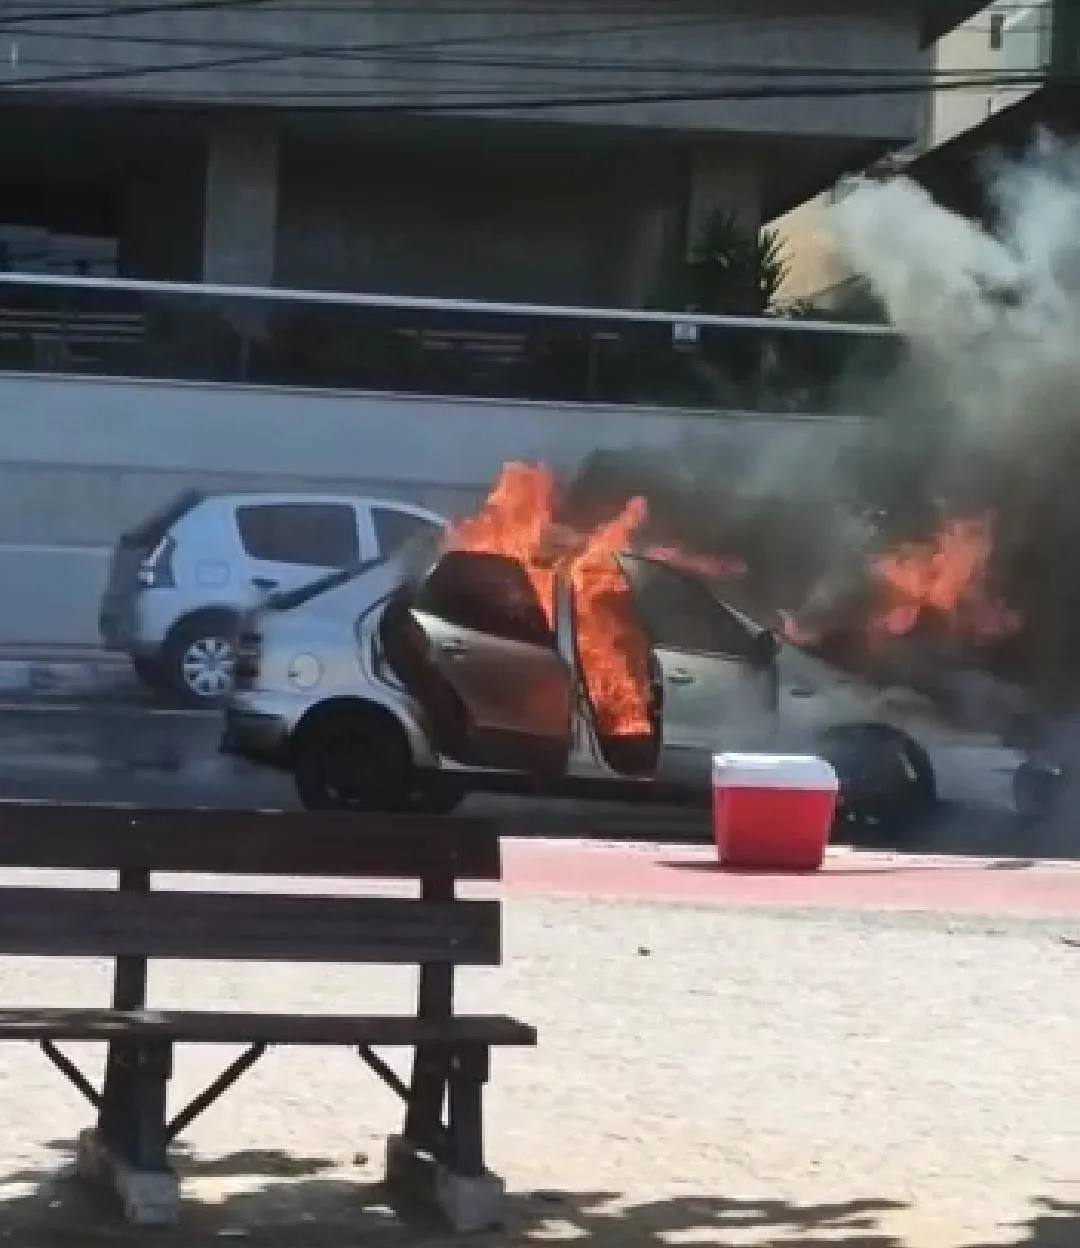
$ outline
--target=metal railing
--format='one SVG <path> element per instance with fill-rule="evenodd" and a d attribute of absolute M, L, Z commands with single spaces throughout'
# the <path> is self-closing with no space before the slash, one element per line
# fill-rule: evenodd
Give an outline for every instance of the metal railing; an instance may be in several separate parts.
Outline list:
<path fill-rule="evenodd" d="M 241 384 L 327 388 L 449 397 L 805 412 L 843 410 L 860 377 L 886 369 L 904 345 L 891 327 L 822 320 L 536 305 L 421 297 L 0 273 L 0 371 L 47 371 Z"/>

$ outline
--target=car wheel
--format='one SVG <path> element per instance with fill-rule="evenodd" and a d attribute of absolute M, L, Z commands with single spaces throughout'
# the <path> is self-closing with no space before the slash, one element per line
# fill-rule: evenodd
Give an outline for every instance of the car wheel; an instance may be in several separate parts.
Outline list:
<path fill-rule="evenodd" d="M 1064 787 L 1064 773 L 1058 768 L 1027 761 L 1018 766 L 1013 775 L 1012 785 L 1013 799 L 1017 816 L 1023 825 L 1032 826 L 1052 817 L 1060 801 Z"/>
<path fill-rule="evenodd" d="M 862 839 L 894 840 L 897 836 L 912 830 L 934 810 L 938 801 L 936 778 L 931 760 L 923 747 L 905 733 L 888 725 L 869 723 L 837 726 L 823 731 L 819 739 L 819 751 L 836 769 L 841 785 L 841 810 L 844 828 Z"/>
<path fill-rule="evenodd" d="M 170 636 L 164 647 L 162 664 L 170 690 L 188 706 L 213 706 L 219 704 L 231 691 L 235 658 L 234 623 L 228 615 L 207 615 L 194 618 L 179 625 Z"/>
<path fill-rule="evenodd" d="M 409 809 L 411 763 L 406 742 L 396 727 L 360 718 L 340 717 L 309 729 L 299 747 L 294 767 L 294 784 L 301 803 L 308 811 L 340 810 L 393 812 Z"/>

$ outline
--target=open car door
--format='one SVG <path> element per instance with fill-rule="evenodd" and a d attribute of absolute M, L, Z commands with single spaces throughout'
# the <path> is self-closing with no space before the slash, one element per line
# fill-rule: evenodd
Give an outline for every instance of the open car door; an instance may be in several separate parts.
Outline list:
<path fill-rule="evenodd" d="M 718 601 L 698 576 L 654 559 L 625 555 L 619 557 L 634 595 L 636 617 L 648 635 L 663 682 L 662 708 L 663 736 L 658 779 L 681 787 L 706 788 L 710 781 L 712 755 L 717 752 L 768 747 L 776 732 L 776 673 L 754 663 L 756 631 Z"/>
<path fill-rule="evenodd" d="M 559 651 L 547 612 L 521 563 L 506 556 L 453 550 L 443 555 L 413 589 L 407 609 L 412 631 L 419 644 L 407 672 L 387 653 L 412 693 L 422 702 L 433 722 L 439 751 L 467 765 L 512 769 L 542 775 L 562 775 L 566 770 L 571 738 L 572 676 Z"/>

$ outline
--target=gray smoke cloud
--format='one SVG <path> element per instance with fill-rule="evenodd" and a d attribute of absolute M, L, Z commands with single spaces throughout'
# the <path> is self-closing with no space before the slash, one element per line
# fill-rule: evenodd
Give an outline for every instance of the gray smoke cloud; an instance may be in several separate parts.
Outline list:
<path fill-rule="evenodd" d="M 1080 146 L 1042 134 L 1020 158 L 993 157 L 984 161 L 984 188 L 993 224 L 988 228 L 948 211 L 911 179 L 850 181 L 833 207 L 829 222 L 838 252 L 851 271 L 864 279 L 910 347 L 902 384 L 883 388 L 893 440 L 900 446 L 908 431 L 918 431 L 926 446 L 920 489 L 957 515 L 984 508 L 996 516 L 997 568 L 1027 624 L 1036 684 L 1057 691 L 1080 680 L 1080 647 L 1071 635 L 1080 605 L 1080 502 L 1074 501 L 1080 472 Z"/>
<path fill-rule="evenodd" d="M 1056 430 L 1062 418 L 1080 423 L 1076 402 L 1080 377 L 1080 148 L 1041 134 L 1024 158 L 986 162 L 985 187 L 996 221 L 993 233 L 937 204 L 923 188 L 909 179 L 851 182 L 832 210 L 830 223 L 838 250 L 852 271 L 863 277 L 912 346 L 913 361 L 949 411 L 958 450 L 1016 447 L 1045 430 Z"/>

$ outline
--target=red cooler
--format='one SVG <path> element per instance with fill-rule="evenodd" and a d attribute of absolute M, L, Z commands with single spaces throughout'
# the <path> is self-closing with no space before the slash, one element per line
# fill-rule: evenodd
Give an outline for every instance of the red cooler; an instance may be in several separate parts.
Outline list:
<path fill-rule="evenodd" d="M 721 866 L 746 870 L 813 871 L 821 866 L 837 806 L 839 780 L 829 762 L 816 756 L 724 753 L 713 757 L 713 816 L 714 834 Z"/>

